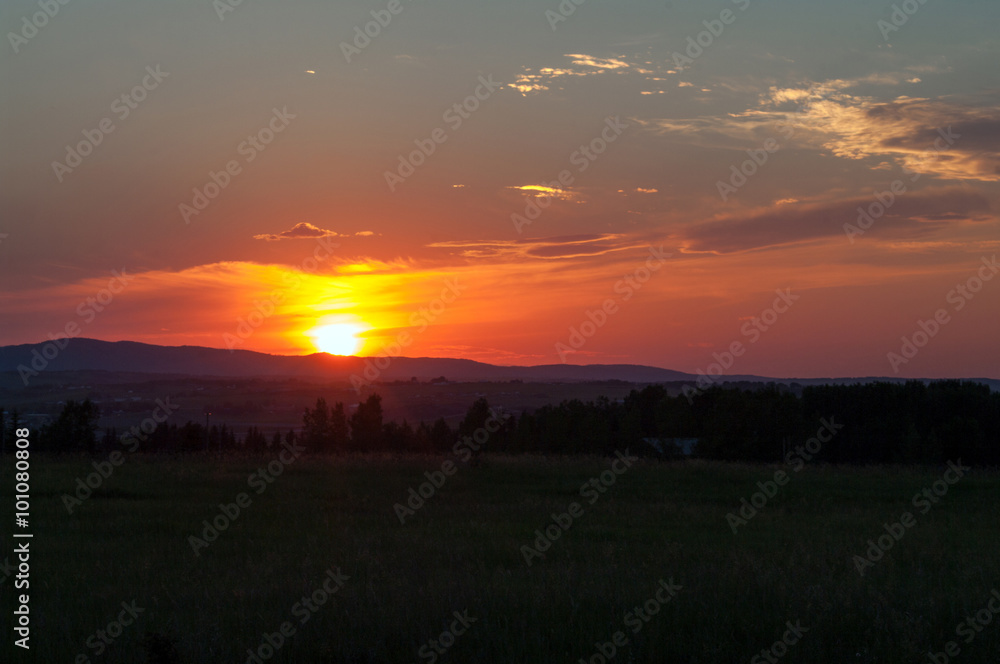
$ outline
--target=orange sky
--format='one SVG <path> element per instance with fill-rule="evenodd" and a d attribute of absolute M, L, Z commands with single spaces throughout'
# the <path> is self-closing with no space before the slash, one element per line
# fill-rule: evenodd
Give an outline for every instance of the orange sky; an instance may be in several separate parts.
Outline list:
<path fill-rule="evenodd" d="M 502 364 L 637 363 L 695 372 L 738 341 L 747 347 L 728 372 L 787 377 L 887 375 L 1000 377 L 995 338 L 1000 282 L 986 266 L 999 251 L 1000 120 L 996 79 L 995 5 L 985 3 L 960 16 L 928 3 L 908 26 L 886 39 L 877 27 L 881 9 L 783 2 L 737 9 L 738 21 L 692 62 L 680 67 L 674 55 L 711 15 L 703 6 L 639 2 L 628 12 L 587 5 L 554 32 L 535 3 L 513 1 L 503 9 L 450 3 L 403 13 L 395 26 L 347 62 L 339 45 L 367 15 L 367 4 L 302 2 L 297 13 L 247 3 L 220 21 L 212 9 L 147 7 L 133 14 L 77 7 L 76 19 L 55 21 L 3 61 L 4 114 L 0 240 L 0 344 L 32 343 L 70 329 L 85 337 L 299 354 L 321 349 L 356 353 L 462 357 Z M 905 364 L 889 359 L 941 309 L 949 319 Z M 103 136 L 74 167 L 66 154 L 95 135 Z M 14 22 L 34 5 L 14 1 L 0 11 Z M 779 290 L 797 297 L 787 310 L 771 313 Z M 113 271 L 125 270 L 126 284 L 107 292 Z M 859 207 L 875 214 L 859 228 Z"/>

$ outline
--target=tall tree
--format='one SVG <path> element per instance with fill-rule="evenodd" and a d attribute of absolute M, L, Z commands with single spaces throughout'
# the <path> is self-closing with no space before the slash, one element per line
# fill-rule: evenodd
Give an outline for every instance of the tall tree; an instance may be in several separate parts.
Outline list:
<path fill-rule="evenodd" d="M 331 410 L 330 415 L 330 449 L 336 453 L 343 453 L 348 450 L 350 442 L 349 426 L 344 404 L 338 401 Z"/>
<path fill-rule="evenodd" d="M 88 399 L 82 402 L 71 400 L 67 402 L 55 421 L 43 429 L 42 438 L 45 442 L 45 447 L 48 451 L 59 452 L 65 452 L 86 451 L 89 455 L 95 452 L 97 441 L 96 433 L 99 416 L 99 408 Z"/>
<path fill-rule="evenodd" d="M 350 417 L 352 448 L 357 451 L 381 451 L 383 440 L 383 413 L 381 403 L 381 396 L 377 394 L 372 394 L 363 402 L 358 405 L 358 410 Z"/>
<path fill-rule="evenodd" d="M 303 426 L 302 437 L 303 443 L 308 451 L 317 453 L 326 451 L 331 437 L 330 410 L 324 398 L 318 398 L 313 409 L 306 408 L 303 417 Z"/>

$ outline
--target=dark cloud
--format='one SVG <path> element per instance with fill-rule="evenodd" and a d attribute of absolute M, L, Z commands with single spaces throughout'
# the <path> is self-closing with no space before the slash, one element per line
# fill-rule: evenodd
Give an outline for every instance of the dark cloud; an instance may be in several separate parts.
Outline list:
<path fill-rule="evenodd" d="M 750 216 L 721 219 L 694 225 L 682 236 L 689 251 L 722 253 L 729 253 L 788 244 L 845 234 L 845 224 L 857 224 L 860 208 L 867 208 L 877 202 L 873 192 L 872 196 L 828 203 L 783 205 L 768 211 Z M 979 193 L 963 188 L 941 188 L 920 192 L 904 193 L 896 197 L 885 213 L 869 229 L 879 235 L 893 230 L 899 235 L 931 231 L 947 224 L 959 223 L 966 220 L 982 220 L 990 209 L 987 199 Z"/>
<path fill-rule="evenodd" d="M 884 102 L 846 92 L 862 81 L 833 80 L 819 85 L 817 89 L 789 88 L 772 88 L 762 97 L 758 107 L 721 117 L 717 116 L 688 119 L 665 119 L 644 121 L 647 129 L 677 140 L 707 147 L 738 149 L 752 146 L 760 140 L 760 131 L 773 135 L 779 122 L 789 122 L 796 132 L 794 140 L 798 145 L 831 151 L 839 157 L 851 159 L 890 158 L 911 171 L 943 179 L 965 181 L 1000 181 L 1000 112 L 995 105 L 963 105 L 946 98 L 930 99 L 903 97 Z M 798 105 L 795 113 L 779 110 L 789 103 Z"/>
<path fill-rule="evenodd" d="M 263 234 L 252 236 L 256 239 L 270 241 L 277 241 L 285 239 L 304 239 L 326 237 L 349 237 L 349 235 L 340 234 L 334 231 L 320 228 L 312 224 L 305 222 L 300 222 L 290 229 L 278 234 Z M 354 234 L 355 236 L 366 237 L 374 235 L 371 231 L 362 231 Z"/>
<path fill-rule="evenodd" d="M 619 234 L 581 234 L 581 235 L 535 238 L 513 241 L 453 241 L 436 243 L 428 246 L 438 248 L 459 249 L 462 256 L 473 258 L 498 257 L 503 256 L 525 258 L 553 259 L 603 255 L 612 252 L 628 249 L 637 246 L 635 241 Z"/>

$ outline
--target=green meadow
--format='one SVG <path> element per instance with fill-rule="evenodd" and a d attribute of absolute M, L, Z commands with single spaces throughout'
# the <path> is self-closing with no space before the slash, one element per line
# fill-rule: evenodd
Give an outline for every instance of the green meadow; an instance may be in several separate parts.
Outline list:
<path fill-rule="evenodd" d="M 30 653 L 13 646 L 14 575 L 2 580 L 4 662 L 248 662 L 299 662 L 338 663 L 387 662 L 670 662 L 707 664 L 724 662 L 927 663 L 954 642 L 948 661 L 970 664 L 1000 661 L 1000 615 L 996 615 L 1000 586 L 1000 474 L 976 468 L 950 485 L 942 480 L 947 469 L 806 467 L 778 488 L 767 485 L 779 467 L 688 462 L 612 464 L 613 458 L 557 459 L 485 456 L 475 466 L 456 464 L 453 475 L 435 475 L 446 459 L 439 457 L 298 458 L 278 476 L 254 476 L 274 458 L 130 457 L 69 513 L 63 499 L 93 468 L 85 458 L 31 459 Z M 758 481 L 776 493 L 744 524 L 726 518 L 759 491 Z M 2 519 L 13 524 L 13 459 L 2 460 Z M 422 505 L 408 491 L 432 488 L 427 472 L 440 484 Z M 866 552 L 881 538 L 892 545 L 873 562 Z M 203 522 L 217 519 L 226 527 L 213 538 Z M 118 627 L 124 604 L 142 610 Z M 0 559 L 12 560 L 13 539 L 5 537 Z M 917 503 L 913 498 L 927 488 L 935 498 Z M 894 527 L 908 511 L 911 524 Z"/>

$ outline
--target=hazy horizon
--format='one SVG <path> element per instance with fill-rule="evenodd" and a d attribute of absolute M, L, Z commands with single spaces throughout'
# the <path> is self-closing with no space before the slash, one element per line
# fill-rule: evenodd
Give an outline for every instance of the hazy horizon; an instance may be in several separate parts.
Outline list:
<path fill-rule="evenodd" d="M 597 362 L 573 364 L 580 367 L 630 366 L 663 370 L 686 374 L 696 377 L 700 375 L 715 377 L 728 378 L 746 376 L 768 379 L 783 380 L 863 379 L 878 378 L 904 379 L 887 373 L 863 375 L 788 375 L 756 374 L 722 369 L 722 373 L 718 373 L 721 366 L 714 358 L 705 368 L 690 372 L 685 372 L 673 367 L 625 362 Z M 344 355 L 317 350 L 298 353 L 284 353 L 261 351 L 250 349 L 234 349 L 263 354 L 274 357 L 299 358 L 317 355 L 363 360 L 372 362 L 381 361 L 388 367 L 397 359 L 442 361 L 457 360 L 467 360 L 503 368 L 527 368 L 549 366 L 563 366 L 567 364 L 556 362 L 516 363 L 490 362 L 475 359 L 442 356 L 374 354 Z M 84 340 L 108 343 L 137 343 L 163 348 L 192 348 L 228 351 L 225 347 L 220 348 L 190 344 L 154 344 L 126 339 L 116 339 L 106 340 L 77 338 Z M 983 374 L 979 375 L 929 376 L 910 377 L 905 379 L 923 380 L 979 380 L 1000 381 L 1000 377 Z M 44 346 L 54 343 L 49 340 L 43 340 L 36 343 L 14 344 L 9 346 Z M 39 375 L 44 371 L 52 370 L 48 368 L 39 371 Z M 30 368 L 30 362 L 21 365 Z"/>

